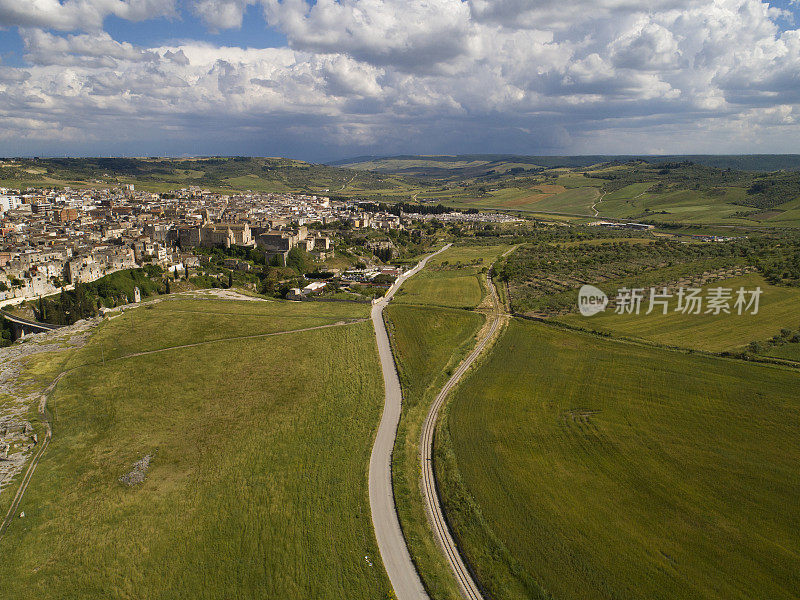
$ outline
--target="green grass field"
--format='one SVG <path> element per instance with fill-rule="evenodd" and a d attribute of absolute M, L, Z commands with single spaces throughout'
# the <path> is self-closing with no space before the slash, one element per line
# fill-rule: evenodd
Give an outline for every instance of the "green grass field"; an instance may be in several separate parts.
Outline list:
<path fill-rule="evenodd" d="M 744 190 L 740 188 L 728 188 L 722 195 L 713 195 L 693 190 L 681 190 L 658 194 L 647 192 L 648 184 L 634 184 L 606 196 L 598 207 L 601 217 L 632 219 L 652 218 L 660 222 L 672 222 L 706 224 L 717 223 L 751 225 L 758 222 L 748 219 L 733 216 L 743 211 L 743 206 L 733 203 L 744 198 Z"/>
<path fill-rule="evenodd" d="M 458 588 L 441 551 L 431 534 L 420 489 L 420 452 L 419 443 L 422 425 L 433 400 L 464 356 L 474 344 L 474 338 L 485 319 L 477 313 L 450 309 L 392 304 L 384 311 L 403 391 L 403 411 L 393 456 L 393 483 L 396 503 L 405 537 L 412 555 L 429 593 L 438 600 L 460 600 Z"/>
<path fill-rule="evenodd" d="M 592 215 L 591 205 L 599 197 L 599 193 L 595 187 L 584 187 L 572 188 L 562 185 L 544 184 L 533 184 L 529 187 L 506 187 L 488 192 L 486 196 L 476 197 L 465 197 L 449 194 L 441 198 L 443 202 L 462 208 L 476 208 L 486 210 L 517 211 L 527 213 L 575 213 L 583 215 Z"/>
<path fill-rule="evenodd" d="M 593 215 L 591 208 L 592 204 L 596 202 L 600 196 L 597 188 L 591 187 L 569 188 L 562 192 L 551 195 L 537 202 L 529 208 L 533 211 L 572 213 L 583 215 Z"/>
<path fill-rule="evenodd" d="M 119 353 L 160 348 L 193 339 L 195 326 L 210 328 L 208 335 L 219 338 L 289 329 L 364 316 L 364 308 L 355 304 L 226 302 L 214 300 L 176 300 L 132 311 L 103 324 L 85 347 L 70 352 L 60 366 L 75 367 L 60 383 L 50 402 L 56 432 L 20 507 L 27 516 L 15 519 L 0 545 L 2 596 L 10 598 L 389 598 L 391 589 L 376 549 L 367 496 L 367 464 L 383 401 L 382 383 L 370 322 L 262 338 L 225 340 L 154 354 L 123 358 Z M 147 454 L 154 456 L 144 484 L 130 488 L 117 481 Z M 46 364 L 31 366 L 40 378 L 57 370 L 51 357 Z"/>
<path fill-rule="evenodd" d="M 750 218 L 759 218 L 762 223 L 766 225 L 787 226 L 795 226 L 800 220 L 800 199 L 782 204 L 779 211 L 765 211 L 754 215 Z"/>
<path fill-rule="evenodd" d="M 260 301 L 223 301 L 212 299 L 195 299 L 171 295 L 149 308 L 125 312 L 112 321 L 126 327 L 126 335 L 118 335 L 118 329 L 106 328 L 97 333 L 95 342 L 101 345 L 107 359 L 132 353 L 187 344 L 306 328 L 369 317 L 369 305 L 346 303 L 291 303 L 280 300 Z M 179 322 L 180 328 L 174 325 Z"/>
<path fill-rule="evenodd" d="M 800 328 L 800 316 L 797 311 L 800 304 L 800 289 L 770 285 L 759 275 L 753 274 L 718 281 L 705 286 L 704 290 L 719 287 L 750 290 L 760 287 L 762 291 L 758 315 L 746 314 L 738 315 L 734 309 L 728 314 L 685 314 L 673 311 L 678 302 L 673 298 L 671 304 L 672 309 L 664 316 L 657 307 L 650 315 L 643 314 L 647 311 L 647 301 L 643 303 L 642 314 L 619 315 L 610 310 L 591 317 L 585 317 L 575 313 L 557 319 L 574 326 L 619 336 L 642 339 L 661 344 L 718 352 L 742 349 L 751 341 L 763 341 L 779 333 L 782 328 Z M 608 290 L 607 293 L 615 294 L 617 290 Z"/>
<path fill-rule="evenodd" d="M 435 305 L 448 307 L 471 308 L 477 305 L 483 296 L 483 292 L 479 275 L 472 269 L 448 269 L 437 272 L 425 271 L 406 282 L 396 295 L 398 302 L 417 304 Z"/>
<path fill-rule="evenodd" d="M 765 354 L 766 356 L 799 362 L 800 362 L 800 344 L 796 343 L 788 343 L 769 349 Z"/>
<path fill-rule="evenodd" d="M 603 181 L 598 179 L 585 176 L 581 173 L 565 171 L 562 170 L 554 183 L 565 186 L 567 188 L 594 187 L 602 187 Z"/>
<path fill-rule="evenodd" d="M 579 599 L 788 599 L 800 596 L 800 471 L 800 374 L 790 369 L 634 346 L 515 319 L 485 362 L 468 376 L 450 401 L 437 440 L 437 472 L 448 516 L 465 552 L 490 597 L 500 599 L 545 597 Z"/>
<path fill-rule="evenodd" d="M 485 273 L 497 257 L 510 248 L 507 244 L 497 246 L 454 246 L 432 259 L 425 269 L 404 283 L 395 296 L 397 302 L 411 304 L 416 304 L 469 309 L 476 307 L 485 295 Z"/>

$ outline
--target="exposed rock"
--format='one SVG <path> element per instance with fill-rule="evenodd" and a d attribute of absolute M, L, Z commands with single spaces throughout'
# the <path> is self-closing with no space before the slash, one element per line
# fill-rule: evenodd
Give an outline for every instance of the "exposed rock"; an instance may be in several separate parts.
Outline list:
<path fill-rule="evenodd" d="M 8 347 L 0 348 L 0 455 L 5 457 L 0 463 L 0 491 L 2 491 L 23 468 L 31 455 L 31 451 L 38 441 L 32 425 L 26 418 L 42 399 L 42 389 L 32 387 L 20 378 L 27 359 L 34 355 L 47 352 L 55 352 L 83 346 L 95 325 L 99 323 L 101 319 L 89 319 L 53 331 L 29 335 Z M 32 445 L 25 445 L 29 441 L 33 441 Z"/>
<path fill-rule="evenodd" d="M 152 454 L 148 454 L 134 464 L 132 470 L 119 478 L 119 482 L 130 487 L 143 483 L 150 465 L 153 456 Z"/>

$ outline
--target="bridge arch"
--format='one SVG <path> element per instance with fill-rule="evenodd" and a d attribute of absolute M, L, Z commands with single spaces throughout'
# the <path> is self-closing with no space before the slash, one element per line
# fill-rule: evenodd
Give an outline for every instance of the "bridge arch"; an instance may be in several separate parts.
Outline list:
<path fill-rule="evenodd" d="M 45 323 L 23 318 L 0 309 L 0 314 L 2 318 L 9 322 L 12 326 L 13 338 L 15 340 L 22 338 L 33 333 L 39 333 L 56 330 L 63 326 Z"/>

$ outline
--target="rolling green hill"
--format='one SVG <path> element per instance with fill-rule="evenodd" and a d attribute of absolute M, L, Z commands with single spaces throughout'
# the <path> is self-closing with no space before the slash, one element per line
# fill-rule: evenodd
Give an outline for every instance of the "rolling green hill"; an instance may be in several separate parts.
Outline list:
<path fill-rule="evenodd" d="M 299 192 L 373 196 L 378 193 L 390 195 L 398 194 L 405 198 L 422 187 L 420 182 L 409 178 L 333 167 L 281 158 L 233 157 L 185 158 L 65 158 L 0 160 L 0 186 L 16 188 L 30 186 L 106 186 L 133 183 L 141 189 L 157 192 L 165 192 L 183 187 L 196 186 L 222 192 L 251 190 L 265 192 Z"/>
<path fill-rule="evenodd" d="M 367 498 L 367 463 L 383 404 L 382 380 L 371 322 L 359 322 L 322 329 L 300 331 L 308 327 L 362 319 L 369 309 L 363 305 L 181 299 L 132 310 L 102 323 L 82 349 L 36 356 L 28 374 L 44 382 L 66 370 L 48 405 L 54 417 L 54 436 L 19 507 L 26 517 L 14 519 L 0 543 L 2 598 L 221 598 L 344 598 L 370 600 L 389 597 L 391 589 L 376 547 Z M 122 480 L 144 456 L 151 459 L 143 483 L 130 485 Z"/>
<path fill-rule="evenodd" d="M 500 600 L 541 598 L 602 599 L 788 599 L 800 596 L 798 569 L 800 476 L 796 467 L 800 452 L 800 373 L 794 370 L 633 346 L 514 319 L 489 357 L 460 385 L 438 430 L 436 463 L 439 485 L 448 518 L 467 558 L 490 597 Z"/>
<path fill-rule="evenodd" d="M 499 167 L 546 168 L 582 168 L 609 162 L 623 163 L 635 160 L 644 160 L 652 163 L 689 161 L 714 168 L 750 171 L 800 170 L 800 154 L 772 155 L 584 155 L 572 156 L 540 156 L 501 154 L 468 154 L 464 155 L 401 155 L 384 157 L 376 156 L 367 156 L 330 162 L 331 165 L 391 173 L 410 172 L 429 175 L 459 172 L 477 172 L 481 169 L 488 170 Z"/>
<path fill-rule="evenodd" d="M 498 155 L 464 155 L 460 156 L 402 156 L 382 158 L 364 158 L 341 166 L 384 174 L 407 175 L 430 182 L 430 188 L 418 192 L 417 198 L 450 203 L 458 207 L 519 211 L 534 214 L 634 220 L 669 226 L 680 224 L 752 227 L 800 227 L 800 155 L 616 157 L 603 156 L 549 157 Z"/>
<path fill-rule="evenodd" d="M 685 226 L 800 227 L 800 155 L 753 156 L 629 157 L 588 156 L 572 157 L 539 157 L 504 155 L 468 155 L 460 156 L 403 156 L 360 160 L 332 165 L 312 164 L 285 158 L 221 157 L 177 159 L 173 158 L 92 158 L 0 159 L 0 186 L 12 188 L 82 186 L 106 187 L 134 183 L 139 189 L 162 193 L 192 185 L 222 193 L 239 191 L 311 193 L 375 201 L 417 201 L 441 203 L 463 209 L 501 210 L 585 220 L 604 218 L 643 221 L 667 227 Z"/>

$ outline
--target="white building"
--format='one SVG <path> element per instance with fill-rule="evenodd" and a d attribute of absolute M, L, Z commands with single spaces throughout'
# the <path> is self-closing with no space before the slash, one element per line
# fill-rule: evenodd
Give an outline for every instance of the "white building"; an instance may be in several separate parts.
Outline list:
<path fill-rule="evenodd" d="M 20 205 L 20 199 L 16 196 L 12 196 L 2 195 L 0 198 L 0 214 L 8 211 L 17 209 Z"/>

